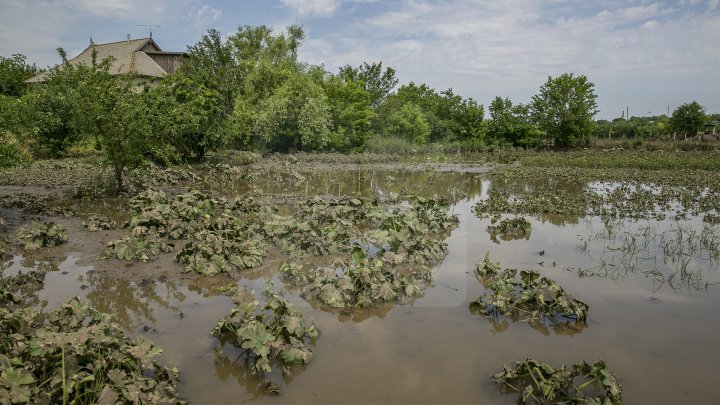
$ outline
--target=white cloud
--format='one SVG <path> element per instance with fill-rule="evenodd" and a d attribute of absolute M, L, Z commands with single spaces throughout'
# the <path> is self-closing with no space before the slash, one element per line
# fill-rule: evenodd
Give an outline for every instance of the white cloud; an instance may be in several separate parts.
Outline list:
<path fill-rule="evenodd" d="M 708 0 L 707 2 L 709 10 L 713 10 L 717 9 L 718 5 L 720 4 L 720 0 Z"/>
<path fill-rule="evenodd" d="M 547 77 L 567 72 L 586 75 L 597 84 L 601 109 L 614 110 L 616 103 L 626 103 L 625 99 L 609 90 L 621 82 L 647 86 L 654 87 L 646 94 L 631 95 L 650 104 L 660 88 L 668 88 L 667 83 L 674 82 L 676 88 L 687 87 L 686 99 L 713 97 L 702 83 L 718 83 L 717 67 L 720 63 L 720 17 L 715 13 L 703 13 L 672 9 L 678 4 L 655 2 L 627 7 L 627 2 L 607 1 L 590 6 L 558 1 L 524 0 L 506 0 L 502 2 L 486 2 L 478 0 L 450 0 L 442 2 L 407 0 L 378 14 L 362 17 L 341 31 L 323 36 L 322 41 L 301 49 L 301 56 L 310 62 L 323 62 L 330 71 L 346 63 L 356 64 L 380 60 L 397 69 L 401 81 L 423 82 L 440 89 L 452 87 L 462 94 L 486 102 L 496 95 L 509 96 L 525 103 Z M 652 107 L 640 107 L 648 112 Z"/>
<path fill-rule="evenodd" d="M 338 8 L 340 4 L 340 0 L 281 0 L 282 4 L 292 9 L 299 14 L 303 16 L 319 16 L 326 17 L 332 15 Z"/>
<path fill-rule="evenodd" d="M 214 8 L 206 4 L 197 7 L 193 6 L 188 14 L 189 18 L 196 26 L 200 26 L 206 28 L 207 25 L 214 21 L 222 15 L 222 10 Z"/>

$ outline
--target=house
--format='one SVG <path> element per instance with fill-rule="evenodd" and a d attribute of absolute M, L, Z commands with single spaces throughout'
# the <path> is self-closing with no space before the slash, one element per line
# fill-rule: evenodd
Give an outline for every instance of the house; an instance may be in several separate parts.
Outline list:
<path fill-rule="evenodd" d="M 96 52 L 96 58 L 98 62 L 110 56 L 114 58 L 110 67 L 110 75 L 122 75 L 132 73 L 137 74 L 141 80 L 151 80 L 161 78 L 176 71 L 186 56 L 184 52 L 164 52 L 151 37 L 131 40 L 128 34 L 128 39 L 124 41 L 101 44 L 91 44 L 80 54 L 67 62 L 74 65 L 81 64 L 92 65 L 93 48 Z M 47 81 L 52 68 L 24 81 L 28 83 L 38 83 Z"/>

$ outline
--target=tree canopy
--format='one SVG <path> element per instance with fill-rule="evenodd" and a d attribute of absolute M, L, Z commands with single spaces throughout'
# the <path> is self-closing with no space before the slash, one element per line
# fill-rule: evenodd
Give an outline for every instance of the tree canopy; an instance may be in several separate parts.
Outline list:
<path fill-rule="evenodd" d="M 681 105 L 674 110 L 670 118 L 670 126 L 676 131 L 686 135 L 695 136 L 705 122 L 706 116 L 704 109 L 698 102 L 693 101 Z"/>
<path fill-rule="evenodd" d="M 553 140 L 555 147 L 570 147 L 588 142 L 594 126 L 593 118 L 598 111 L 593 83 L 589 82 L 586 76 L 582 75 L 576 76 L 571 73 L 566 73 L 554 78 L 550 77 L 539 89 L 539 93 L 532 98 L 531 108 L 533 121 Z"/>

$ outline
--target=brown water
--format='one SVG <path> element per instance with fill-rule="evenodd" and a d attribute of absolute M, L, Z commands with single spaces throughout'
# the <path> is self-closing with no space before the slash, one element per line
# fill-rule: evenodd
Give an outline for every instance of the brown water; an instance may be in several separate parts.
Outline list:
<path fill-rule="evenodd" d="M 483 174 L 470 171 L 366 171 L 315 172 L 238 182 L 222 192 L 231 194 L 254 187 L 275 194 L 371 195 L 413 192 L 425 195 L 439 194 L 457 201 L 449 208 L 461 221 L 447 240 L 448 257 L 433 270 L 434 281 L 421 297 L 406 305 L 389 304 L 354 312 L 327 312 L 288 292 L 288 298 L 317 323 L 322 334 L 313 348 L 314 361 L 282 386 L 282 396 L 266 396 L 256 388 L 259 380 L 235 363 L 237 352 L 227 347 L 222 360 L 216 360 L 213 348 L 218 344 L 209 331 L 233 307 L 229 298 L 213 291 L 212 286 L 236 282 L 262 292 L 266 277 L 273 277 L 277 287 L 283 284 L 267 270 L 247 272 L 238 281 L 224 276 L 215 280 L 178 276 L 178 267 L 168 254 L 148 264 L 128 266 L 122 261 L 95 260 L 104 242 L 115 233 L 90 234 L 79 228 L 79 219 L 66 220 L 73 239 L 50 259 L 14 256 L 6 273 L 46 264 L 52 268 L 38 297 L 51 310 L 67 297 L 80 295 L 101 311 L 113 313 L 129 333 L 145 335 L 165 350 L 161 361 L 181 369 L 181 391 L 191 403 L 356 404 L 379 403 L 514 403 L 515 397 L 501 395 L 489 377 L 506 363 L 529 356 L 556 365 L 603 358 L 624 387 L 624 403 L 713 403 L 720 380 L 715 366 L 720 362 L 718 347 L 720 290 L 718 264 L 700 254 L 686 267 L 700 283 L 666 282 L 677 266 L 664 264 L 656 252 L 632 257 L 638 269 L 625 272 L 621 255 L 607 248 L 607 241 L 591 237 L 606 228 L 600 219 L 562 217 L 533 219 L 530 238 L 494 242 L 486 230 L 490 219 L 478 219 L 471 209 L 475 202 L 485 197 L 494 186 L 532 190 L 532 183 L 492 184 Z M 467 305 L 484 291 L 472 274 L 475 264 L 488 253 L 503 266 L 538 270 L 590 305 L 588 326 L 580 330 L 533 329 L 530 325 L 501 319 L 494 324 L 470 312 Z M 634 231 L 645 225 L 654 225 L 659 231 L 673 229 L 672 221 L 634 223 L 626 220 L 621 229 Z M 581 193 L 584 184 L 558 184 L 560 188 Z M 700 230 L 702 224 L 692 219 L 684 225 Z M 581 240 L 592 240 L 587 250 L 578 249 Z M 603 276 L 580 276 L 582 268 Z"/>

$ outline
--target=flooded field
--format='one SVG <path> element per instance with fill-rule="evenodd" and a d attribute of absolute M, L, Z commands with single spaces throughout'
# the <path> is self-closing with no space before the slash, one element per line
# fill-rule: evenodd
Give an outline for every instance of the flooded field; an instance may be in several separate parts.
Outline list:
<path fill-rule="evenodd" d="M 624 403 L 709 403 L 716 396 L 720 297 L 720 230 L 716 190 L 699 186 L 679 192 L 678 184 L 633 183 L 604 178 L 493 175 L 489 166 L 468 162 L 461 164 L 380 165 L 262 166 L 253 169 L 216 167 L 160 184 L 139 197 L 75 204 L 73 217 L 39 214 L 12 200 L 22 192 L 37 196 L 56 191 L 38 187 L 2 186 L 4 234 L 8 240 L 2 274 L 7 277 L 39 269 L 46 273 L 43 286 L 25 292 L 31 305 L 48 313 L 75 295 L 101 312 L 109 313 L 129 336 L 144 336 L 164 350 L 157 362 L 179 370 L 178 393 L 190 403 L 356 404 L 375 403 L 516 403 L 518 394 L 499 390 L 492 377 L 507 364 L 530 357 L 555 366 L 602 359 L 618 379 Z M 316 340 L 300 331 L 283 344 L 264 339 L 258 345 L 291 344 L 302 356 L 311 350 L 311 359 L 286 368 L 274 361 L 264 377 L 251 371 L 262 366 L 246 356 L 250 346 L 238 347 L 212 329 L 237 306 L 232 295 L 252 289 L 261 308 L 270 299 L 263 296 L 267 281 L 300 311 L 306 333 L 312 320 L 318 332 Z M 498 311 L 472 305 L 479 297 L 490 294 L 487 281 L 476 274 L 476 266 L 487 257 L 503 269 L 532 270 L 554 282 L 572 297 L 587 305 L 587 317 L 528 314 L 521 308 L 515 317 Z M 55 222 L 67 228 L 67 243 L 25 252 L 15 231 L 35 219 Z M 200 254 L 210 240 L 202 221 L 220 224 L 224 214 L 247 213 L 239 233 L 227 236 L 229 227 L 216 231 L 243 244 L 216 248 L 213 257 Z M 366 294 L 343 288 L 342 279 L 357 270 L 374 278 Z M 188 224 L 168 214 L 206 206 L 211 212 Z M 131 221 L 127 228 L 100 225 L 93 233 L 87 226 L 95 213 L 116 224 Z M 132 227 L 160 217 L 167 221 L 142 235 Z M 340 278 L 312 273 L 312 269 L 334 269 Z M 222 261 L 226 248 L 235 253 Z M 134 248 L 140 239 L 146 251 Z M 307 230 L 318 224 L 318 235 Z"/>

